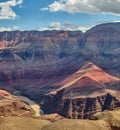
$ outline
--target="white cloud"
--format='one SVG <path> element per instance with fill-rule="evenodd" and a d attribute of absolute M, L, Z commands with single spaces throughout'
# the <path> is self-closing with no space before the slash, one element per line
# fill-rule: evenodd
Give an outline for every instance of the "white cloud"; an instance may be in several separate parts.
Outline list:
<path fill-rule="evenodd" d="M 39 31 L 52 30 L 66 30 L 75 31 L 79 30 L 84 32 L 92 27 L 87 26 L 83 26 L 75 25 L 69 22 L 67 22 L 63 24 L 62 24 L 58 22 L 53 22 L 47 27 L 42 27 L 38 29 Z"/>
<path fill-rule="evenodd" d="M 103 20 L 105 21 L 100 21 L 96 22 L 96 25 L 109 23 L 118 23 L 119 22 L 120 24 L 120 20 Z"/>
<path fill-rule="evenodd" d="M 18 26 L 14 26 L 13 29 L 14 30 L 18 30 L 20 28 Z"/>
<path fill-rule="evenodd" d="M 65 11 L 71 13 L 88 13 L 92 14 L 103 13 L 107 13 L 120 14 L 120 0 L 57 0 L 55 1 L 49 5 L 47 5 L 49 6 L 42 9 L 43 10 L 48 10 L 52 12 L 63 11 Z"/>
<path fill-rule="evenodd" d="M 57 22 L 53 22 L 49 25 L 49 29 L 52 30 L 60 30 L 62 27 L 61 23 Z"/>
<path fill-rule="evenodd" d="M 0 32 L 7 31 L 11 31 L 18 30 L 20 28 L 17 26 L 15 26 L 11 28 L 9 27 L 0 27 Z"/>
<path fill-rule="evenodd" d="M 14 19 L 18 16 L 17 15 L 13 10 L 12 7 L 14 7 L 18 5 L 21 5 L 23 2 L 23 0 L 9 0 L 6 2 L 0 2 L 0 19 Z"/>
<path fill-rule="evenodd" d="M 0 32 L 7 31 L 11 31 L 11 28 L 0 27 Z"/>

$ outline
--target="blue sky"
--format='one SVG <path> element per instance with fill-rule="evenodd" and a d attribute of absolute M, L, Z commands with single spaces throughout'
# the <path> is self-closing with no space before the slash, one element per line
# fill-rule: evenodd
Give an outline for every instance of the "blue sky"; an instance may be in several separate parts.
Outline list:
<path fill-rule="evenodd" d="M 16 29 L 23 30 L 51 30 L 55 29 L 57 30 L 61 29 L 70 30 L 80 30 L 84 31 L 97 24 L 107 22 L 111 22 L 120 21 L 120 0 L 99 0 L 101 1 L 95 0 L 0 0 L 0 31 L 9 30 L 18 30 Z"/>

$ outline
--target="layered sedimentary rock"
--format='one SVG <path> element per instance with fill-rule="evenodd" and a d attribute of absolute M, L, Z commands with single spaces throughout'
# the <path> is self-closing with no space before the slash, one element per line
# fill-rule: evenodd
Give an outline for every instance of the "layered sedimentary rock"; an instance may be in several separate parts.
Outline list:
<path fill-rule="evenodd" d="M 46 31 L 42 32 L 36 31 L 20 31 L 0 32 L 0 88 L 4 88 L 12 92 L 17 90 L 22 92 L 21 93 L 38 102 L 44 100 L 44 95 L 54 90 L 55 89 L 49 86 L 53 86 L 52 85 L 62 81 L 68 76 L 75 73 L 80 67 L 90 61 L 95 63 L 107 72 L 115 75 L 120 77 L 120 46 L 120 37 L 119 39 L 120 31 L 120 23 L 111 23 L 107 24 L 98 25 L 83 33 L 79 31 L 72 32 L 70 31 Z M 104 86 L 103 78 L 101 84 L 92 77 L 92 81 L 90 76 L 85 76 L 73 86 L 77 89 L 73 91 L 78 91 L 77 84 L 81 83 L 85 88 L 89 84 L 90 91 L 96 92 L 103 91 L 105 86 L 109 90 L 109 85 L 112 90 L 116 89 L 119 90 L 119 83 L 114 83 L 112 84 L 108 82 Z M 81 95 L 83 92 L 82 96 L 86 96 L 87 91 L 85 92 L 80 88 L 78 93 L 76 93 L 76 96 Z M 69 92 L 73 89 L 72 85 L 69 89 L 65 89 L 65 94 L 68 98 L 70 94 Z M 102 96 L 106 97 L 108 92 L 107 92 Z M 72 102 L 71 100 L 67 103 Z M 59 89 L 59 83 L 58 86 Z"/>
<path fill-rule="evenodd" d="M 76 52 L 78 48 L 78 44 L 83 34 L 83 33 L 79 31 L 74 32 L 58 31 L 46 31 L 42 32 L 36 31 L 15 31 L 13 32 L 1 32 L 0 35 L 1 42 L 5 41 L 6 40 L 9 44 L 0 50 L 0 81 L 1 87 L 8 86 L 7 90 L 9 90 L 14 91 L 13 87 L 18 90 L 23 92 L 21 93 L 24 94 L 35 100 L 39 100 L 40 91 L 41 87 L 49 86 L 48 85 L 52 83 L 50 82 L 55 82 L 55 81 L 65 77 L 68 73 L 71 73 L 72 67 L 75 62 L 71 64 L 71 58 L 72 60 L 75 54 L 76 56 Z M 67 70 L 65 74 L 61 73 L 66 69 L 67 67 Z M 15 39 L 17 38 L 19 39 L 16 43 Z M 9 87 L 12 86 L 12 88 Z"/>
<path fill-rule="evenodd" d="M 12 95 L 6 91 L 2 90 L 0 90 L 0 116 L 32 116 L 33 113 L 30 107 L 26 104 L 16 98 Z"/>
<path fill-rule="evenodd" d="M 1 43 L 0 45 L 2 46 L 5 41 L 9 44 L 4 46 L 6 47 L 1 47 L 0 53 L 0 82 L 3 83 L 7 82 L 5 83 L 11 84 L 23 80 L 31 80 L 38 79 L 39 81 L 42 80 L 39 84 L 44 84 L 44 80 L 48 82 L 51 80 L 50 78 L 54 79 L 62 75 L 66 75 L 67 74 L 62 74 L 62 70 L 69 66 L 70 66 L 67 71 L 69 71 L 66 73 L 70 73 L 70 69 L 72 64 L 71 61 L 76 53 L 76 52 L 78 48 L 78 44 L 83 34 L 79 30 L 78 32 L 52 31 L 39 32 L 37 31 L 25 31 L 23 32 L 19 31 L 16 31 L 12 32 L 1 32 L 0 35 Z M 18 39 L 16 43 L 16 38 Z M 29 83 L 28 81 L 25 82 Z"/>
<path fill-rule="evenodd" d="M 105 69 L 105 70 L 118 76 L 120 76 L 119 71 L 120 73 L 119 65 L 120 67 L 120 58 L 119 60 L 120 54 L 120 36 L 119 38 L 120 32 L 120 23 L 108 23 L 104 24 L 98 25 L 92 28 L 86 32 L 83 39 L 84 47 L 86 51 L 83 52 L 90 57 L 91 61 L 92 61 L 100 66 Z M 90 55 L 92 54 L 92 58 Z"/>
<path fill-rule="evenodd" d="M 90 118 L 94 113 L 105 110 L 110 109 L 110 110 L 120 106 L 120 92 L 117 87 L 113 89 L 113 85 L 114 87 L 116 83 L 120 85 L 120 79 L 110 75 L 105 72 L 100 68 L 93 64 L 93 63 L 90 62 L 79 69 L 77 72 L 69 76 L 62 81 L 52 85 L 51 87 L 51 91 L 44 96 L 46 96 L 45 101 L 43 106 L 43 110 L 47 113 L 51 113 L 56 112 L 68 118 Z"/>
<path fill-rule="evenodd" d="M 119 54 L 120 44 L 120 37 L 119 39 L 120 32 L 119 28 L 120 24 L 118 23 L 113 23 L 109 24 L 105 24 L 96 26 L 85 33 L 78 31 L 73 32 L 67 31 L 46 31 L 42 32 L 36 31 L 16 31 L 4 32 L 0 32 L 0 49 L 1 47 L 0 56 L 0 74 L 2 78 L 0 80 L 2 82 L 14 83 L 17 80 L 27 79 L 34 78 L 41 78 L 42 76 L 50 78 L 54 73 L 55 77 L 57 76 L 66 75 L 66 73 L 71 73 L 75 71 L 87 61 L 92 61 L 108 71 L 117 75 L 120 76 L 117 70 L 119 70 L 119 60 L 120 52 Z M 65 70 L 65 73 L 62 72 Z"/>

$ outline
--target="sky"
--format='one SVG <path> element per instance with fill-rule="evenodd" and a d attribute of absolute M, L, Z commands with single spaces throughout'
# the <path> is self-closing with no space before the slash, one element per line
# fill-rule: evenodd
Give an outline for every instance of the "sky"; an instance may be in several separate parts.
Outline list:
<path fill-rule="evenodd" d="M 120 0 L 0 0 L 0 31 L 5 31 L 5 30 L 9 31 L 14 30 L 37 30 L 41 31 L 46 30 L 72 30 L 72 31 L 76 30 L 80 30 L 84 32 L 90 28 L 98 24 L 110 22 L 116 22 L 120 21 Z"/>

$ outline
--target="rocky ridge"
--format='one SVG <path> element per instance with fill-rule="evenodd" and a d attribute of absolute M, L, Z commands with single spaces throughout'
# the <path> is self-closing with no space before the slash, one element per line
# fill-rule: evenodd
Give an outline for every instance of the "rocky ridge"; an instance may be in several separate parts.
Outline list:
<path fill-rule="evenodd" d="M 33 115 L 33 112 L 29 106 L 16 98 L 12 95 L 6 91 L 4 90 L 0 90 L 0 116 L 28 116 L 28 117 Z"/>
<path fill-rule="evenodd" d="M 86 118 L 90 118 L 94 113 L 102 111 L 109 109 L 111 110 L 115 108 L 120 107 L 120 91 L 116 90 L 119 88 L 114 88 L 112 87 L 120 83 L 120 79 L 110 75 L 105 72 L 94 64 L 90 62 L 89 63 L 80 68 L 80 70 L 69 76 L 62 81 L 51 86 L 51 91 L 45 95 L 45 99 L 43 104 L 43 109 L 46 113 L 50 113 L 55 112 L 60 114 L 65 117 L 70 118 L 78 118 L 82 119 Z"/>

